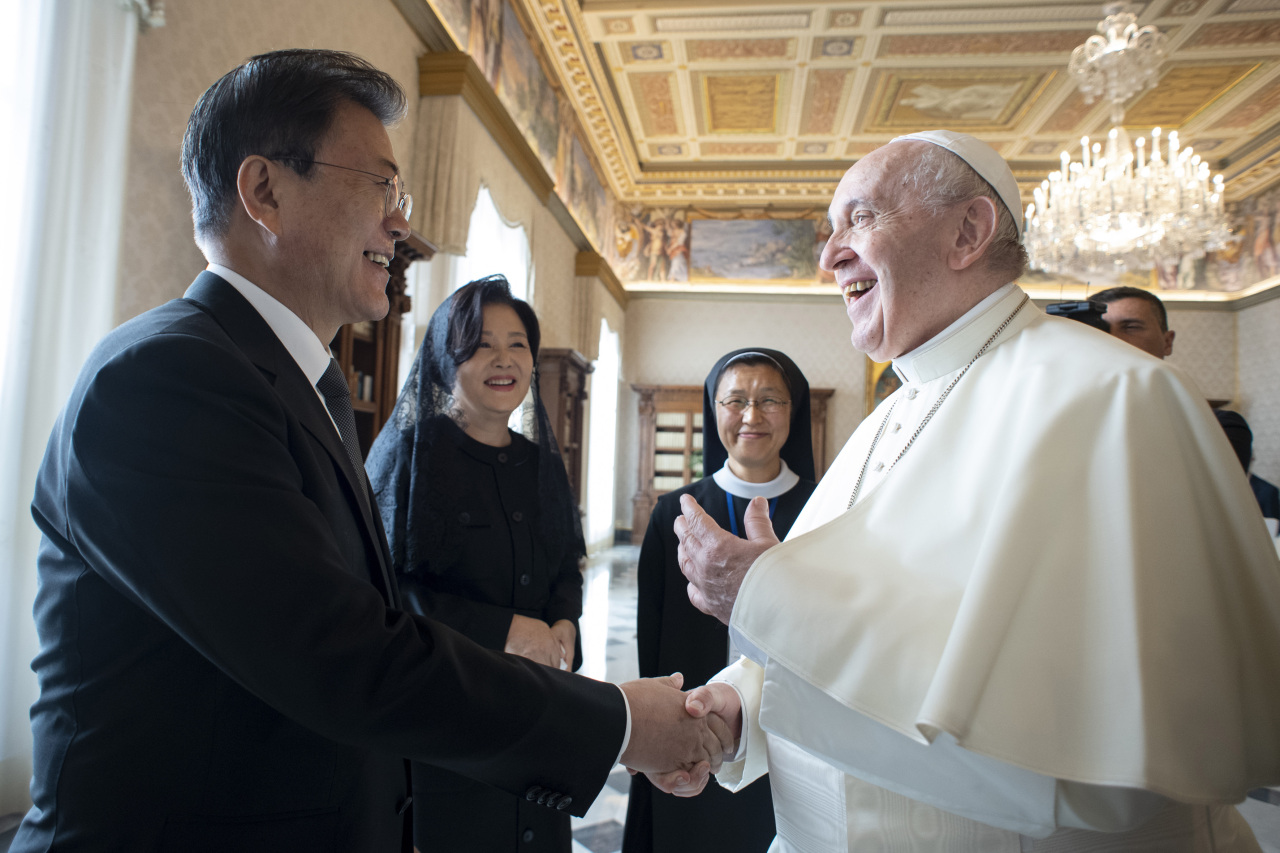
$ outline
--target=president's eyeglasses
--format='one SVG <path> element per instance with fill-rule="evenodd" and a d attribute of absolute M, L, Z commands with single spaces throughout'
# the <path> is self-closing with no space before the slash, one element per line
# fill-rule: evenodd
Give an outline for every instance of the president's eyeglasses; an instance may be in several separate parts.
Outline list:
<path fill-rule="evenodd" d="M 413 197 L 404 190 L 400 175 L 396 175 L 389 179 L 375 173 L 330 163 L 295 157 L 271 157 L 267 159 L 304 164 L 331 167 L 366 175 L 385 187 L 384 210 L 384 217 L 390 216 L 393 210 L 400 210 L 407 221 L 411 213 L 413 204 Z"/>

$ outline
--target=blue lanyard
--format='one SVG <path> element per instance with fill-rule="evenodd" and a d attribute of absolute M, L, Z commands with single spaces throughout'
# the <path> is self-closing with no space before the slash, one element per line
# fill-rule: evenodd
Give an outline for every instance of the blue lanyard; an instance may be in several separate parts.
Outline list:
<path fill-rule="evenodd" d="M 730 527 L 730 532 L 736 537 L 740 537 L 735 509 L 734 498 L 732 494 L 725 492 L 727 504 Z M 777 505 L 778 498 L 775 497 L 769 500 L 769 518 L 772 519 Z"/>

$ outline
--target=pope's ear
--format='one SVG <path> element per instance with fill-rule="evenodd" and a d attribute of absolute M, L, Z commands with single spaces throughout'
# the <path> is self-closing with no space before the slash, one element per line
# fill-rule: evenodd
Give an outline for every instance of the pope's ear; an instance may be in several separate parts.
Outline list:
<path fill-rule="evenodd" d="M 986 252 L 993 240 L 998 224 L 998 211 L 992 199 L 984 196 L 979 196 L 957 206 L 957 228 L 955 234 L 955 243 L 948 249 L 948 260 L 950 268 L 957 271 L 970 267 Z"/>
<path fill-rule="evenodd" d="M 250 219 L 274 235 L 281 236 L 281 221 L 279 193 L 279 166 L 266 158 L 258 155 L 251 155 L 242 162 L 237 173 L 236 182 L 239 205 Z"/>

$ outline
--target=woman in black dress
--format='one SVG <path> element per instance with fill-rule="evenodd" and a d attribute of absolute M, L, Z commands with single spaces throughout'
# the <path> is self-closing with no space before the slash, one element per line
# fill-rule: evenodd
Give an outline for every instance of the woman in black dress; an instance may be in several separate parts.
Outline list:
<path fill-rule="evenodd" d="M 390 543 L 398 582 L 407 608 L 440 621 L 487 648 L 517 654 L 549 666 L 576 669 L 581 660 L 577 628 L 582 602 L 580 560 L 585 553 L 578 512 L 537 386 L 536 367 L 540 336 L 537 318 L 528 304 L 512 297 L 506 280 L 495 275 L 461 287 L 433 314 L 424 342 L 392 415 L 371 450 L 366 464 Z M 439 768 L 416 763 L 412 767 L 414 841 L 419 850 L 458 853 L 514 850 L 567 853 L 572 847 L 569 816 Z M 508 429 L 508 421 L 532 387 L 532 413 L 526 412 L 524 435 Z"/>
<path fill-rule="evenodd" d="M 733 351 L 717 361 L 704 386 L 703 445 L 704 469 L 710 475 L 658 499 L 643 541 L 638 570 L 637 637 L 640 673 L 643 677 L 682 671 L 686 690 L 704 684 L 738 655 L 730 649 L 727 626 L 694 608 L 687 598 L 687 583 L 677 563 L 677 542 L 673 527 L 682 494 L 691 494 L 721 527 L 743 537 L 745 507 L 755 495 L 768 498 L 773 527 L 780 538 L 785 537 L 815 487 L 808 382 L 792 360 L 781 352 L 761 348 Z M 709 850 L 753 853 L 766 851 L 776 833 L 767 776 L 735 795 L 712 783 L 696 798 L 682 799 L 657 791 L 643 775 L 633 776 L 622 853 L 704 853 Z"/>

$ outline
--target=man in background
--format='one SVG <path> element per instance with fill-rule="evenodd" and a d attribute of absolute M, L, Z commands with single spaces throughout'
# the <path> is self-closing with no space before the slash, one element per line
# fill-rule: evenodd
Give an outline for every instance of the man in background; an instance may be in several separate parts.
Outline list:
<path fill-rule="evenodd" d="M 1171 355 L 1176 333 L 1168 328 L 1167 311 L 1161 299 L 1152 292 L 1128 286 L 1107 289 L 1089 297 L 1091 301 L 1100 302 L 1108 306 L 1103 318 L 1110 326 L 1111 334 L 1162 360 Z M 1280 489 L 1252 473 L 1252 432 L 1246 420 L 1236 411 L 1219 408 L 1213 412 L 1227 435 L 1245 472 L 1256 500 L 1274 538 L 1280 525 Z"/>
<path fill-rule="evenodd" d="M 1123 286 L 1104 290 L 1088 297 L 1090 301 L 1104 303 L 1108 308 L 1102 319 L 1109 324 L 1112 335 L 1162 360 L 1171 354 L 1176 333 L 1168 328 L 1167 312 L 1163 303 L 1155 294 L 1139 288 Z"/>

